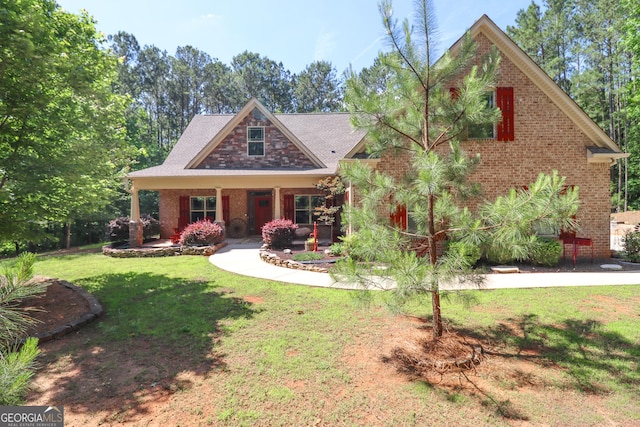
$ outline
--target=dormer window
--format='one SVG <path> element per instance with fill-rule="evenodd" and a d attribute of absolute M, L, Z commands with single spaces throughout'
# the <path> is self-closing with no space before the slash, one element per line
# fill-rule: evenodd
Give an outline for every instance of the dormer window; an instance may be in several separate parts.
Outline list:
<path fill-rule="evenodd" d="M 247 138 L 248 156 L 264 156 L 265 152 L 265 148 L 264 127 L 248 127 L 247 132 Z"/>

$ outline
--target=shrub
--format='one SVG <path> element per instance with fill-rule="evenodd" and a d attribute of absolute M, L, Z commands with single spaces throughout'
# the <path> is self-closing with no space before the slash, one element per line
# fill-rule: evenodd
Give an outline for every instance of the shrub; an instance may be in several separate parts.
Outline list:
<path fill-rule="evenodd" d="M 299 253 L 295 255 L 294 255 L 292 259 L 299 262 L 303 261 L 307 261 L 322 260 L 324 257 L 324 255 L 320 253 L 314 252 L 302 252 L 304 253 Z"/>
<path fill-rule="evenodd" d="M 154 218 L 148 214 L 144 214 L 140 217 L 143 224 L 143 238 L 148 239 L 159 236 L 161 229 L 160 221 Z"/>
<path fill-rule="evenodd" d="M 219 224 L 211 222 L 207 220 L 201 220 L 190 224 L 182 231 L 179 243 L 182 245 L 189 245 L 193 246 L 204 245 L 214 245 L 224 241 L 224 232 L 222 228 Z"/>
<path fill-rule="evenodd" d="M 345 243 L 337 242 L 331 245 L 329 249 L 330 250 L 330 254 L 334 256 L 340 256 L 344 255 L 345 251 L 344 244 Z"/>
<path fill-rule="evenodd" d="M 129 237 L 129 217 L 117 217 L 109 222 L 107 229 L 107 233 L 109 241 L 114 242 L 123 242 L 128 241 Z"/>
<path fill-rule="evenodd" d="M 623 249 L 622 254 L 625 260 L 633 262 L 640 262 L 640 231 L 630 231 L 624 236 L 623 241 Z"/>
<path fill-rule="evenodd" d="M 129 240 L 129 227 L 130 217 L 117 217 L 109 222 L 107 226 L 107 236 L 109 241 L 116 243 L 121 242 L 125 242 Z M 148 239 L 160 235 L 160 221 L 159 221 L 148 214 L 141 215 L 141 219 L 143 226 L 143 239 Z"/>
<path fill-rule="evenodd" d="M 265 224 L 262 228 L 262 238 L 264 243 L 269 247 L 277 248 L 281 249 L 291 245 L 298 225 L 293 223 L 291 220 L 281 219 L 276 219 Z"/>
<path fill-rule="evenodd" d="M 554 266 L 558 264 L 563 250 L 562 244 L 558 240 L 552 239 L 538 239 L 537 243 L 534 245 L 530 260 L 534 263 L 546 266 Z"/>

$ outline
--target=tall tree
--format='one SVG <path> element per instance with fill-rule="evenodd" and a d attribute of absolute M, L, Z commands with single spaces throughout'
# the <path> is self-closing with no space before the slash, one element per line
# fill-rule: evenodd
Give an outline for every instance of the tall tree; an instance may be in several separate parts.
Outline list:
<path fill-rule="evenodd" d="M 136 72 L 141 76 L 141 92 L 140 96 L 141 102 L 145 109 L 149 121 L 147 129 L 149 133 L 149 137 L 154 139 L 158 147 L 165 152 L 169 152 L 175 140 L 171 138 L 179 134 L 178 130 L 170 128 L 170 120 L 167 82 L 170 75 L 171 67 L 168 53 L 154 46 L 146 46 L 139 52 Z"/>
<path fill-rule="evenodd" d="M 472 266 L 480 250 L 521 259 L 526 258 L 540 243 L 535 236 L 535 222 L 557 229 L 575 227 L 571 216 L 577 211 L 577 194 L 572 190 L 561 196 L 564 180 L 556 175 L 541 177 L 526 189 L 514 190 L 492 203 L 486 203 L 474 212 L 464 206 L 477 187 L 466 179 L 478 161 L 462 153 L 457 137 L 469 126 L 497 122 L 500 112 L 486 103 L 486 95 L 494 88 L 499 58 L 494 48 L 477 66 L 476 48 L 468 34 L 455 55 L 448 52 L 436 62 L 433 54 L 435 23 L 430 0 L 416 2 L 414 26 L 405 20 L 401 28 L 392 17 L 391 1 L 381 1 L 380 10 L 392 52 L 380 58 L 381 65 L 388 69 L 386 90 L 368 86 L 366 80 L 352 72 L 347 82 L 346 99 L 354 126 L 367 130 L 370 152 L 386 156 L 403 154 L 409 171 L 401 176 L 393 176 L 357 162 L 345 168 L 343 179 L 354 184 L 358 196 L 355 206 L 345 212 L 355 230 L 349 241 L 351 252 L 357 258 L 341 264 L 336 274 L 367 287 L 392 279 L 396 286 L 391 290 L 397 304 L 429 295 L 431 299 L 434 338 L 441 337 L 443 330 L 440 305 L 441 285 L 447 280 L 473 278 Z M 390 221 L 384 203 L 395 203 L 409 213 L 410 228 L 404 221 Z M 445 237 L 451 242 L 444 254 L 438 254 L 438 245 Z M 424 252 L 426 260 L 420 258 L 418 252 Z"/>
<path fill-rule="evenodd" d="M 74 15 L 63 11 L 52 0 L 9 0 L 3 4 L 0 32 L 0 240 L 38 239 L 42 237 L 40 222 L 68 222 L 77 215 L 91 211 L 100 211 L 110 200 L 119 184 L 118 177 L 124 165 L 128 152 L 124 144 L 124 117 L 125 99 L 113 93 L 112 86 L 117 76 L 116 58 L 101 48 L 105 41 L 95 28 L 95 24 L 86 14 Z"/>
<path fill-rule="evenodd" d="M 270 111 L 286 113 L 293 111 L 291 76 L 290 72 L 281 64 L 255 53 L 246 51 L 232 58 L 232 67 L 236 81 L 241 93 L 240 105 L 244 105 L 250 98 L 254 97 L 261 101 Z"/>
<path fill-rule="evenodd" d="M 324 112 L 339 111 L 342 107 L 342 95 L 341 86 L 336 76 L 336 71 L 328 61 L 316 61 L 309 65 L 298 75 L 294 79 L 294 93 L 297 112 Z"/>
<path fill-rule="evenodd" d="M 212 62 L 211 58 L 208 54 L 190 46 L 186 46 L 177 48 L 175 57 L 170 58 L 171 67 L 171 71 L 168 90 L 169 94 L 169 102 L 171 106 L 175 111 L 171 116 L 177 121 L 175 125 L 181 134 L 194 115 L 204 113 L 204 101 L 205 95 L 204 90 L 208 77 L 205 73 Z"/>

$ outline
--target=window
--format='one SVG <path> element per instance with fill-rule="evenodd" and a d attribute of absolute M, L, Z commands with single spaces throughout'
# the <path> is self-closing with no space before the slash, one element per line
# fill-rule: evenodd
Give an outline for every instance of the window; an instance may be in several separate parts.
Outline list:
<path fill-rule="evenodd" d="M 265 152 L 265 148 L 264 145 L 265 141 L 264 136 L 264 127 L 248 127 L 247 131 L 248 153 L 249 156 L 264 156 Z"/>
<path fill-rule="evenodd" d="M 492 107 L 495 106 L 501 110 L 501 119 L 495 126 L 490 124 L 484 125 L 472 125 L 467 128 L 467 139 L 495 139 L 498 141 L 515 141 L 514 120 L 514 87 L 497 87 L 495 93 L 491 93 L 487 95 L 487 104 Z M 450 91 L 452 98 L 457 98 L 457 89 L 452 87 Z"/>
<path fill-rule="evenodd" d="M 468 128 L 468 139 L 495 139 L 495 129 L 493 123 L 489 123 L 485 124 L 470 125 Z M 489 108 L 493 108 L 494 104 L 494 96 L 493 92 L 492 92 L 485 95 L 486 103 Z"/>
<path fill-rule="evenodd" d="M 405 231 L 412 233 L 416 233 L 418 229 L 417 224 L 411 212 L 407 210 L 406 205 L 397 205 L 395 209 L 390 212 L 390 217 L 391 225 Z"/>
<path fill-rule="evenodd" d="M 295 195 L 295 223 L 300 224 L 311 224 L 315 221 L 319 215 L 314 212 L 316 207 L 324 206 L 325 202 L 324 196 L 308 195 Z"/>
<path fill-rule="evenodd" d="M 216 207 L 216 197 L 204 196 L 191 196 L 190 199 L 190 221 L 191 223 L 195 222 L 199 220 L 208 219 L 212 222 L 215 221 Z"/>

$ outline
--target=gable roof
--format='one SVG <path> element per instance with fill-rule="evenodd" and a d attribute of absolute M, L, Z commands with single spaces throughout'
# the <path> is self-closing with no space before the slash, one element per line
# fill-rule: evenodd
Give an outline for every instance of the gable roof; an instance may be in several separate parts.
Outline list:
<path fill-rule="evenodd" d="M 272 175 L 275 171 L 271 169 L 196 169 L 197 165 L 249 114 L 256 108 L 270 121 L 299 149 L 317 166 L 306 170 L 277 170 L 280 175 L 335 174 L 338 169 L 339 161 L 348 156 L 349 152 L 363 140 L 365 132 L 361 130 L 353 130 L 348 113 L 271 114 L 257 99 L 251 99 L 238 114 L 214 115 L 198 115 L 193 118 L 165 160 L 161 165 L 129 173 L 130 178 L 148 177 L 195 176 Z"/>
<path fill-rule="evenodd" d="M 269 121 L 289 139 L 289 141 L 301 151 L 319 168 L 326 167 L 315 155 L 315 154 L 304 145 L 295 134 L 282 124 L 278 118 L 263 106 L 256 98 L 253 98 L 214 136 L 186 166 L 188 168 L 195 168 L 205 159 L 207 155 L 217 147 L 219 143 L 223 141 L 226 136 L 241 123 L 243 119 L 253 112 L 254 109 L 259 110 L 265 117 Z"/>
<path fill-rule="evenodd" d="M 585 134 L 593 143 L 595 147 L 589 147 L 588 153 L 592 153 L 592 148 L 600 148 L 594 152 L 603 155 L 603 149 L 607 149 L 607 158 L 614 159 L 628 157 L 629 153 L 623 153 L 617 145 L 577 104 L 572 98 L 563 91 L 543 69 L 539 66 L 503 31 L 485 14 L 476 21 L 468 31 L 474 40 L 480 32 L 484 35 L 506 56 L 546 95 L 557 105 L 559 109 L 571 119 Z M 459 49 L 464 35 L 451 46 L 450 50 L 453 54 Z M 595 157 L 589 154 L 589 158 Z"/>

